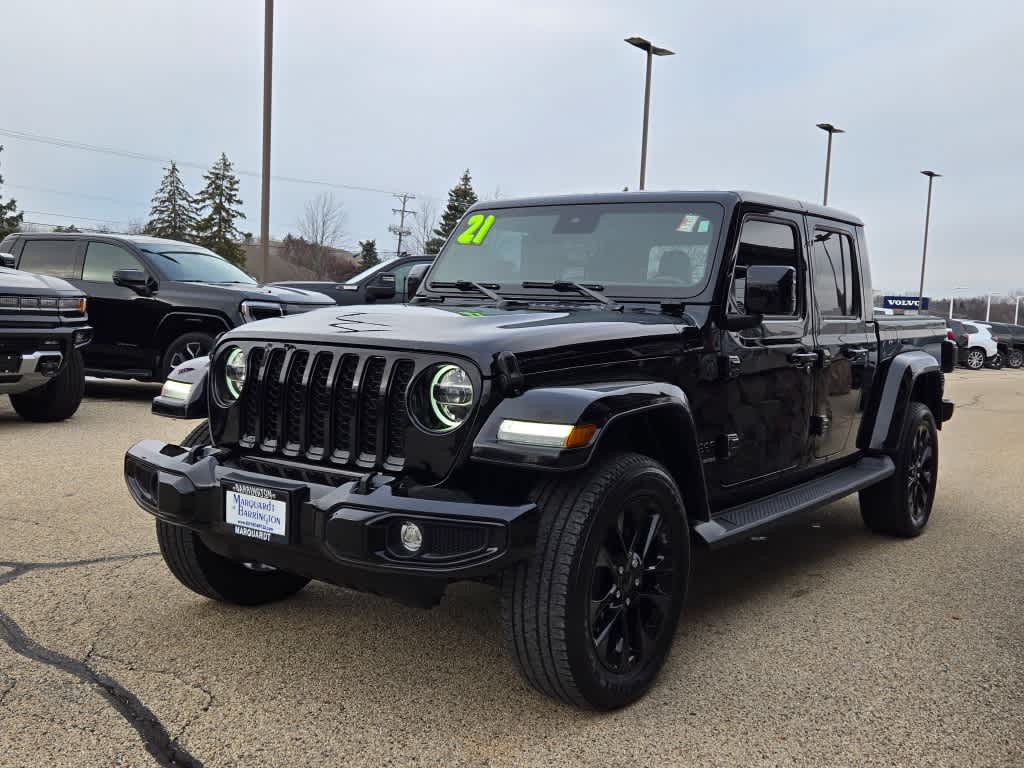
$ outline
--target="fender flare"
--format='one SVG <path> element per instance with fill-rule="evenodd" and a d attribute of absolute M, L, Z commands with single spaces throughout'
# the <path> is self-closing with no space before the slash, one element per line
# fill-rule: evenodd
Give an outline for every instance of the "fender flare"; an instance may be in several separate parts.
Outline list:
<path fill-rule="evenodd" d="M 922 376 L 934 377 L 939 384 L 934 403 L 927 403 L 935 415 L 937 425 L 940 429 L 943 420 L 942 405 L 942 373 L 940 363 L 930 354 L 920 350 L 911 350 L 897 355 L 887 362 L 877 375 L 885 378 L 880 386 L 876 384 L 875 388 L 879 393 L 876 403 L 870 410 L 871 418 L 866 419 L 862 425 L 858 443 L 870 450 L 890 454 L 897 452 L 900 447 L 900 439 L 907 410 L 917 383 Z"/>
<path fill-rule="evenodd" d="M 163 392 L 153 399 L 151 408 L 152 414 L 179 419 L 200 419 L 208 417 L 207 385 L 209 378 L 210 357 L 196 357 L 174 368 L 168 376 L 166 380 L 190 384 L 191 388 L 185 400 L 164 397 Z"/>
<path fill-rule="evenodd" d="M 634 381 L 599 383 L 575 386 L 538 388 L 529 390 L 517 397 L 505 399 L 491 412 L 473 440 L 470 459 L 477 462 L 550 472 L 571 472 L 586 468 L 616 428 L 628 424 L 630 419 L 656 415 L 659 426 L 669 429 L 673 442 L 665 458 L 685 500 L 690 521 L 709 519 L 710 511 L 706 483 L 698 445 L 696 426 L 688 397 L 679 387 L 667 383 Z M 597 428 L 595 435 L 585 447 L 569 449 L 500 442 L 497 437 L 499 426 L 506 419 L 567 424 L 594 424 Z"/>
<path fill-rule="evenodd" d="M 186 324 L 192 322 L 207 325 L 213 323 L 218 323 L 223 327 L 223 331 L 231 330 L 232 326 L 225 316 L 216 312 L 194 310 L 175 310 L 168 313 L 161 318 L 154 332 L 154 347 L 160 347 L 159 343 L 170 326 L 176 323 Z M 183 325 L 183 331 L 175 333 L 169 337 L 168 342 L 183 332 L 188 332 L 187 325 Z"/>

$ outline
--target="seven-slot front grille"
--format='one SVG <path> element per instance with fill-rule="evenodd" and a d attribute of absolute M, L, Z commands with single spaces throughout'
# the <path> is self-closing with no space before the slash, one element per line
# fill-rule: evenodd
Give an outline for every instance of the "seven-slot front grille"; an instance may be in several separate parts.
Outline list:
<path fill-rule="evenodd" d="M 401 470 L 405 459 L 405 433 L 410 424 L 405 395 L 417 368 L 413 360 L 373 354 L 362 354 L 346 350 L 331 351 L 305 350 L 287 344 L 251 348 L 248 356 L 246 382 L 240 405 L 241 421 L 240 447 L 260 454 L 327 462 L 337 465 L 353 464 L 359 467 Z"/>

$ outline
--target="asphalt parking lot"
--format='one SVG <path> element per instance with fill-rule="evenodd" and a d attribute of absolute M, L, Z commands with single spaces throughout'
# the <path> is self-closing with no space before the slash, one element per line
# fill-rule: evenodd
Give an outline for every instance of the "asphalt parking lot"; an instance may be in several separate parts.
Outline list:
<path fill-rule="evenodd" d="M 290 601 L 251 611 L 205 601 L 175 583 L 157 555 L 152 521 L 132 504 L 121 479 L 122 452 L 139 438 L 181 439 L 191 425 L 150 416 L 151 385 L 91 382 L 80 412 L 68 424 L 32 425 L 18 421 L 4 397 L 0 409 L 0 766 L 588 765 L 1024 766 L 1024 531 L 1020 506 L 1024 460 L 1024 372 L 986 370 L 947 377 L 958 412 L 941 434 L 941 479 L 931 525 L 919 540 L 898 541 L 871 535 L 862 527 L 854 498 L 772 529 L 764 536 L 696 559 L 688 604 L 671 657 L 654 691 L 638 704 L 614 714 L 581 713 L 550 702 L 525 687 L 502 652 L 497 596 L 485 586 L 459 585 L 431 612 L 328 586 L 312 585 Z"/>

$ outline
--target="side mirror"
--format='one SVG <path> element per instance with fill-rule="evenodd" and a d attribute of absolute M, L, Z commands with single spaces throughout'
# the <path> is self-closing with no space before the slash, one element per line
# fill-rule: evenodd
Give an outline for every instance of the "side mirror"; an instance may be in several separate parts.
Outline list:
<path fill-rule="evenodd" d="M 0 253 L 0 267 L 4 267 L 13 269 L 16 268 L 16 259 L 14 255 L 10 253 Z"/>
<path fill-rule="evenodd" d="M 149 277 L 145 271 L 133 269 L 127 269 L 125 270 L 116 270 L 113 274 L 113 283 L 118 286 L 128 288 L 142 295 L 149 295 L 151 292 L 151 286 Z"/>
<path fill-rule="evenodd" d="M 384 300 L 393 298 L 396 292 L 395 287 L 395 277 L 393 273 L 384 273 L 377 276 L 367 285 L 365 293 L 368 299 L 375 300 Z"/>
<path fill-rule="evenodd" d="M 407 299 L 411 299 L 417 292 L 431 266 L 430 264 L 416 264 L 410 271 L 407 277 L 406 288 L 406 293 Z"/>
<path fill-rule="evenodd" d="M 744 303 L 747 313 L 757 315 L 793 315 L 796 310 L 796 270 L 793 266 L 755 265 L 747 268 L 744 292 Z"/>

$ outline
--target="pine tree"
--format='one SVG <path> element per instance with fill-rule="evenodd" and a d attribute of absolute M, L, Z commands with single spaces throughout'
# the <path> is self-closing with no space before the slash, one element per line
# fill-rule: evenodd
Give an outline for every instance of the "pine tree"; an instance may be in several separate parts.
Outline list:
<path fill-rule="evenodd" d="M 224 153 L 204 176 L 205 188 L 194 198 L 200 216 L 195 226 L 196 241 L 238 266 L 244 266 L 245 260 L 244 250 L 239 242 L 241 235 L 236 225 L 237 221 L 246 217 L 240 209 L 242 202 L 238 195 L 239 179 L 232 173 L 232 165 Z"/>
<path fill-rule="evenodd" d="M 2 240 L 8 235 L 16 231 L 22 222 L 23 214 L 16 212 L 16 202 L 13 198 L 5 203 L 0 197 L 0 240 Z M 4 177 L 0 176 L 0 187 L 2 187 Z M 4 149 L 0 144 L 0 153 Z"/>
<path fill-rule="evenodd" d="M 360 248 L 360 252 L 358 257 L 360 270 L 365 269 L 380 264 L 380 259 L 377 250 L 375 238 L 374 240 L 359 241 Z"/>
<path fill-rule="evenodd" d="M 473 188 L 470 170 L 466 169 L 457 185 L 449 191 L 447 206 L 437 227 L 434 231 L 435 237 L 427 241 L 424 248 L 425 253 L 432 254 L 438 253 L 446 240 L 454 230 L 458 223 L 469 208 L 479 200 Z"/>
<path fill-rule="evenodd" d="M 172 161 L 165 172 L 158 189 L 152 200 L 150 218 L 145 227 L 146 232 L 154 236 L 177 240 L 189 240 L 197 225 L 196 203 L 185 187 L 176 164 Z"/>

